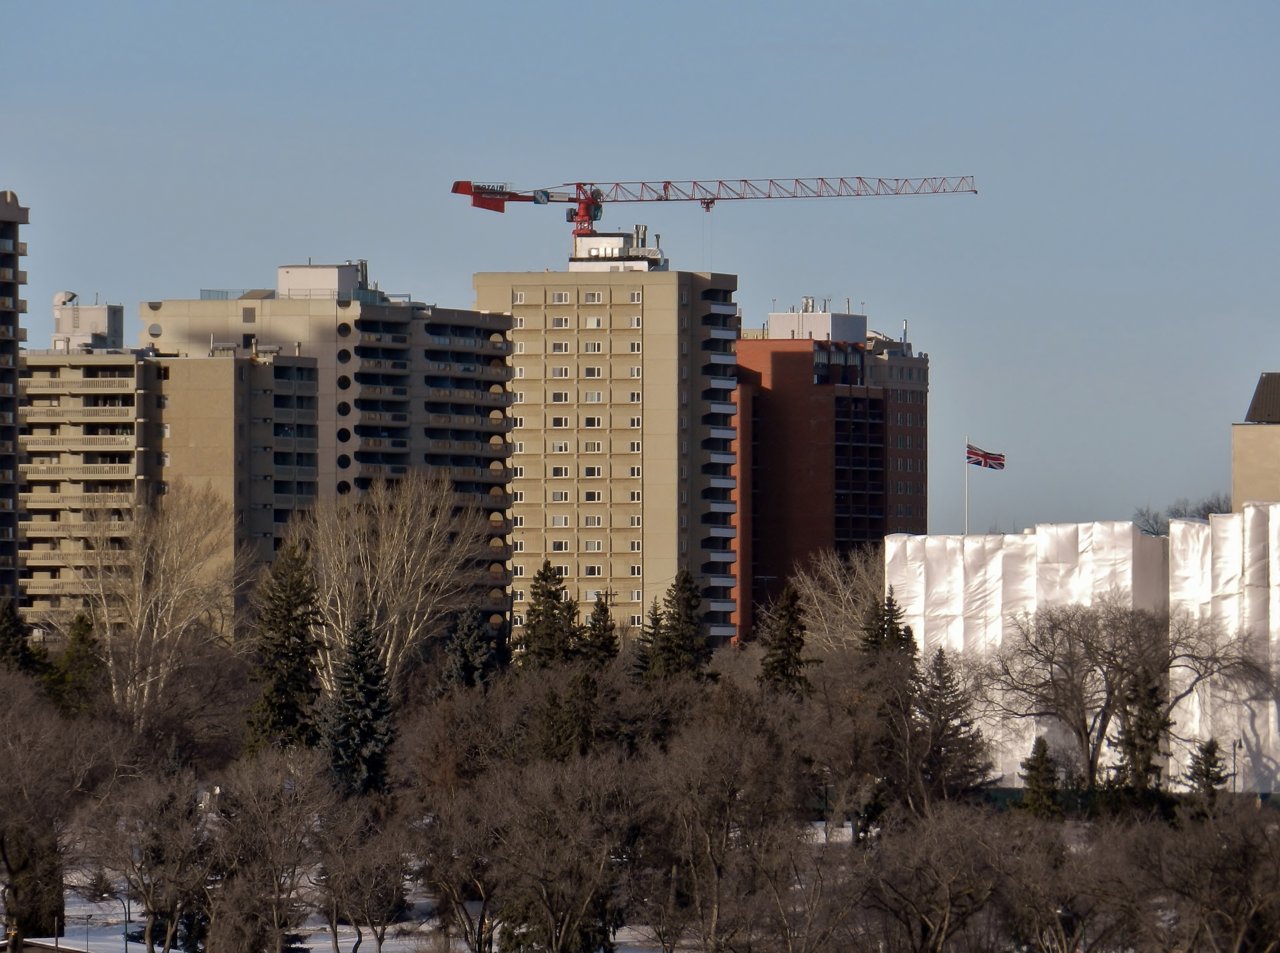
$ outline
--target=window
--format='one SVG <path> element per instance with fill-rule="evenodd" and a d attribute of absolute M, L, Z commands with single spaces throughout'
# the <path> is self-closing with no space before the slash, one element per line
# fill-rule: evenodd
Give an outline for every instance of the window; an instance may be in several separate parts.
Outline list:
<path fill-rule="evenodd" d="M 567 478 L 569 475 L 569 468 L 566 466 L 552 466 L 550 472 L 550 476 L 553 478 Z"/>
<path fill-rule="evenodd" d="M 569 399 L 569 395 L 568 392 L 558 391 L 553 391 L 551 394 L 551 403 L 568 403 Z"/>
<path fill-rule="evenodd" d="M 521 602 L 525 600 L 525 591 L 521 589 L 512 589 L 513 601 L 517 602 Z"/>
<path fill-rule="evenodd" d="M 515 376 L 517 379 L 521 379 L 525 377 L 526 367 L 522 365 L 515 368 Z"/>
<path fill-rule="evenodd" d="M 588 515 L 583 517 L 583 526 L 587 528 L 602 528 L 602 516 L 598 515 Z"/>
<path fill-rule="evenodd" d="M 565 366 L 552 366 L 550 376 L 553 378 L 567 378 L 570 376 L 569 371 L 569 367 Z"/>
<path fill-rule="evenodd" d="M 568 577 L 569 571 L 569 567 L 566 565 L 556 565 L 551 568 L 556 572 L 556 574 L 562 578 Z"/>
<path fill-rule="evenodd" d="M 512 573 L 513 577 L 523 577 L 525 573 L 524 567 L 521 565 L 514 565 L 512 568 Z"/>
<path fill-rule="evenodd" d="M 633 503 L 638 503 L 642 501 L 642 491 L 634 490 L 629 492 L 629 501 Z"/>
<path fill-rule="evenodd" d="M 643 618 L 641 615 L 633 614 L 629 617 L 631 627 L 641 627 L 643 624 Z"/>
<path fill-rule="evenodd" d="M 583 343 L 583 353 L 602 353 L 602 342 L 596 341 L 588 341 Z"/>
<path fill-rule="evenodd" d="M 525 396 L 524 392 L 520 391 L 514 391 L 512 394 L 513 403 L 523 403 L 525 400 Z"/>
<path fill-rule="evenodd" d="M 635 379 L 642 377 L 642 369 L 638 366 L 633 366 L 629 368 L 629 377 Z"/>
<path fill-rule="evenodd" d="M 602 425 L 602 418 L 598 416 L 588 416 L 583 418 L 583 424 L 584 428 L 600 428 Z"/>
<path fill-rule="evenodd" d="M 525 353 L 525 342 L 521 341 L 515 343 L 514 349 L 515 353 L 520 354 Z"/>
<path fill-rule="evenodd" d="M 556 316 L 551 319 L 551 327 L 554 329 L 566 329 L 570 327 L 569 317 L 565 316 Z"/>
<path fill-rule="evenodd" d="M 638 304 L 642 302 L 642 291 L 631 291 L 629 297 L 629 302 L 632 304 Z"/>
<path fill-rule="evenodd" d="M 629 420 L 629 427 L 635 429 L 639 429 L 642 425 L 642 417 L 630 417 Z"/>
<path fill-rule="evenodd" d="M 523 540 L 514 540 L 512 545 L 513 552 L 524 552 L 525 544 Z"/>
<path fill-rule="evenodd" d="M 631 564 L 629 568 L 629 575 L 633 577 L 642 577 L 642 565 Z"/>
<path fill-rule="evenodd" d="M 640 341 L 633 341 L 629 343 L 629 353 L 637 354 L 641 353 L 642 345 Z"/>
<path fill-rule="evenodd" d="M 584 567 L 584 576 L 589 577 L 598 577 L 602 576 L 602 567 L 599 565 L 588 565 Z"/>
<path fill-rule="evenodd" d="M 586 478 L 598 478 L 602 476 L 602 466 L 587 466 L 583 468 L 583 476 Z"/>
<path fill-rule="evenodd" d="M 550 445 L 550 453 L 569 453 L 569 443 L 566 441 L 553 441 Z"/>
<path fill-rule="evenodd" d="M 598 366 L 589 366 L 583 368 L 583 376 L 586 378 L 598 378 L 602 377 L 602 368 Z"/>
<path fill-rule="evenodd" d="M 630 403 L 642 403 L 642 392 L 629 392 L 629 399 L 628 397 Z"/>
<path fill-rule="evenodd" d="M 642 544 L 640 540 L 631 540 L 629 546 L 629 550 L 632 552 L 641 552 Z"/>
<path fill-rule="evenodd" d="M 552 528 L 567 528 L 569 525 L 569 517 L 566 515 L 553 515 L 551 518 L 551 524 Z"/>
<path fill-rule="evenodd" d="M 569 303 L 569 292 L 557 291 L 552 293 L 551 298 L 551 303 L 556 304 L 565 304 Z"/>
<path fill-rule="evenodd" d="M 525 302 L 525 293 L 522 291 L 513 291 L 512 298 L 512 304 L 517 305 L 523 305 Z"/>
<path fill-rule="evenodd" d="M 517 329 L 523 329 L 525 326 L 524 318 L 521 316 L 516 316 L 513 320 L 513 327 Z"/>
<path fill-rule="evenodd" d="M 515 503 L 523 503 L 525 498 L 524 491 L 520 490 L 512 491 L 512 501 Z"/>
<path fill-rule="evenodd" d="M 524 418 L 521 416 L 511 418 L 513 427 L 518 428 L 524 428 Z"/>
<path fill-rule="evenodd" d="M 640 453 L 642 445 L 640 441 L 629 441 L 628 451 L 631 453 Z"/>
<path fill-rule="evenodd" d="M 567 540 L 553 540 L 551 543 L 551 552 L 556 553 L 569 552 L 569 544 Z"/>
<path fill-rule="evenodd" d="M 642 524 L 642 517 L 638 515 L 634 515 L 629 518 L 629 526 L 632 528 L 639 528 Z"/>
<path fill-rule="evenodd" d="M 569 346 L 568 342 L 552 342 L 551 347 L 551 353 L 569 353 Z"/>
<path fill-rule="evenodd" d="M 565 503 L 569 502 L 569 492 L 562 490 L 551 491 L 551 497 L 550 502 L 555 503 Z"/>
<path fill-rule="evenodd" d="M 588 503 L 598 503 L 603 502 L 602 495 L 602 491 L 584 491 L 583 496 L 583 502 Z"/>
<path fill-rule="evenodd" d="M 593 292 L 585 292 L 583 299 L 584 303 L 589 304 L 598 304 L 602 303 L 603 297 L 602 292 L 595 291 Z"/>
<path fill-rule="evenodd" d="M 513 473 L 513 477 L 520 478 L 524 477 L 524 466 L 516 466 L 512 468 Z"/>
<path fill-rule="evenodd" d="M 589 329 L 601 329 L 603 326 L 603 319 L 598 316 L 589 316 L 585 318 L 584 326 Z"/>
<path fill-rule="evenodd" d="M 642 326 L 642 319 L 640 315 L 635 315 L 630 318 L 629 327 L 633 329 L 640 329 Z"/>
<path fill-rule="evenodd" d="M 569 425 L 569 418 L 565 417 L 552 417 L 550 425 L 553 428 L 567 428 Z"/>
<path fill-rule="evenodd" d="M 583 444 L 583 453 L 598 453 L 602 452 L 602 441 L 585 441 Z"/>
<path fill-rule="evenodd" d="M 641 601 L 643 597 L 642 590 L 631 590 L 631 601 L 636 602 Z"/>
<path fill-rule="evenodd" d="M 585 391 L 583 394 L 583 403 L 591 404 L 602 403 L 602 392 L 598 391 Z"/>
<path fill-rule="evenodd" d="M 589 552 L 603 552 L 603 545 L 601 540 L 586 540 L 583 544 L 584 551 Z"/>
<path fill-rule="evenodd" d="M 525 519 L 523 515 L 512 516 L 512 522 L 513 528 L 522 528 L 525 524 Z"/>
<path fill-rule="evenodd" d="M 631 466 L 629 469 L 629 476 L 632 478 L 641 478 L 641 467 L 637 466 Z"/>

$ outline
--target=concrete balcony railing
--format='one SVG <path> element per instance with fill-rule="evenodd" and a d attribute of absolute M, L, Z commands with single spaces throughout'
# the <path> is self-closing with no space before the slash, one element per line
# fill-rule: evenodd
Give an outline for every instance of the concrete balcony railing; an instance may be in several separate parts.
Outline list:
<path fill-rule="evenodd" d="M 118 464 L 92 464 L 72 465 L 64 464 L 50 465 L 23 463 L 19 467 L 24 476 L 35 479 L 57 477 L 67 479 L 84 478 L 99 479 L 116 478 L 131 478 L 137 475 L 136 463 Z"/>
<path fill-rule="evenodd" d="M 104 419 L 125 420 L 134 420 L 139 419 L 140 408 L 129 406 L 88 407 L 36 406 L 26 406 L 19 409 L 20 417 L 24 420 L 35 422 L 49 422 L 83 420 L 99 421 Z"/>
<path fill-rule="evenodd" d="M 133 435 L 71 435 L 64 437 L 25 437 L 20 440 L 22 446 L 28 450 L 51 448 L 64 449 L 70 451 L 108 449 L 120 449 L 131 450 L 137 446 L 137 438 Z"/>
<path fill-rule="evenodd" d="M 138 498 L 132 493 L 19 493 L 19 502 L 25 510 L 76 510 L 89 511 L 111 509 L 127 509 L 136 504 Z"/>
<path fill-rule="evenodd" d="M 34 377 L 24 381 L 23 388 L 31 393 L 42 392 L 61 392 L 65 393 L 84 392 L 132 392 L 138 388 L 136 380 L 131 377 L 126 378 Z"/>

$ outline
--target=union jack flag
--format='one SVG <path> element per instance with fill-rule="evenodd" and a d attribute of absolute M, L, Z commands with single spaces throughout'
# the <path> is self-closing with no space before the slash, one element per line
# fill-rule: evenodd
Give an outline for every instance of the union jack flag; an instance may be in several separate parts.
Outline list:
<path fill-rule="evenodd" d="M 971 444 L 966 444 L 966 462 L 971 465 L 998 470 L 1003 470 L 1005 466 L 1005 454 L 983 450 Z"/>

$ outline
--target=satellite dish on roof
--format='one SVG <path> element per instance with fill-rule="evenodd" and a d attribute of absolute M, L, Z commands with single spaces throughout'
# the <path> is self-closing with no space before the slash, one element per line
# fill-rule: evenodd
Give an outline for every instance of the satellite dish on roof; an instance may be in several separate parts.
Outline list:
<path fill-rule="evenodd" d="M 53 297 L 53 307 L 57 308 L 74 303 L 78 297 L 77 293 L 70 291 L 57 291 Z"/>

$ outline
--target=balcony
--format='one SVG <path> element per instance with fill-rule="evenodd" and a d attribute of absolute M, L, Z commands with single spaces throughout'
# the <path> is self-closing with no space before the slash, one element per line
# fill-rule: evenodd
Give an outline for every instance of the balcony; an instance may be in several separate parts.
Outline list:
<path fill-rule="evenodd" d="M 138 419 L 139 408 L 130 406 L 110 407 L 91 407 L 28 406 L 19 408 L 19 414 L 22 420 L 32 422 L 54 422 L 88 420 L 97 421 L 107 419 L 132 421 Z"/>
<path fill-rule="evenodd" d="M 20 470 L 25 477 L 37 479 L 48 478 L 79 479 L 108 479 L 133 478 L 136 474 L 136 463 L 118 464 L 46 465 L 25 463 L 20 465 Z"/>
<path fill-rule="evenodd" d="M 133 450 L 137 446 L 136 437 L 132 435 L 69 435 L 65 437 L 27 437 L 20 440 L 24 449 L 31 450 L 53 448 L 69 451 L 77 451 L 107 449 Z"/>
<path fill-rule="evenodd" d="M 132 493 L 23 493 L 19 494 L 19 502 L 25 510 L 89 510 L 130 508 L 136 503 L 136 496 Z"/>
<path fill-rule="evenodd" d="M 134 377 L 121 378 L 47 377 L 34 377 L 25 381 L 23 387 L 29 393 L 132 392 L 139 388 Z"/>

